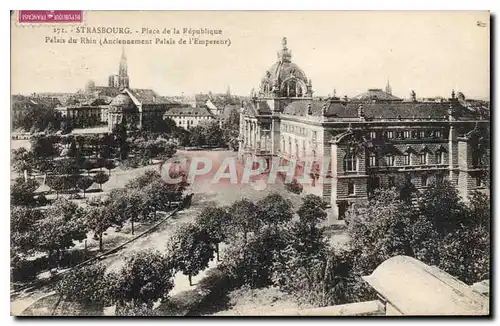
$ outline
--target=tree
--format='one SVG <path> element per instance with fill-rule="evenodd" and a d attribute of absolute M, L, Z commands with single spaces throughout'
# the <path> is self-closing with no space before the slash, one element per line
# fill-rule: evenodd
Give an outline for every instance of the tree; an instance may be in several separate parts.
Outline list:
<path fill-rule="evenodd" d="M 231 217 L 227 211 L 223 208 L 215 206 L 216 207 L 207 207 L 202 210 L 197 217 L 196 222 L 199 227 L 207 232 L 211 243 L 215 246 L 217 261 L 219 261 L 219 244 L 226 240 L 226 231 L 225 233 L 226 226 L 230 221 Z"/>
<path fill-rule="evenodd" d="M 439 267 L 444 270 L 457 277 L 466 283 L 470 285 L 481 280 L 490 279 L 490 262 L 489 264 L 491 242 L 488 229 L 480 226 L 469 228 L 462 227 L 445 236 L 439 249 L 440 253 L 440 262 Z"/>
<path fill-rule="evenodd" d="M 381 263 L 385 260 L 396 255 L 412 255 L 410 244 L 410 235 L 408 231 L 411 219 L 412 218 L 407 216 L 412 214 L 411 207 L 402 203 L 399 199 L 399 194 L 393 189 L 385 189 L 381 190 L 376 190 L 374 195 L 368 202 L 357 204 L 356 206 L 349 208 L 346 214 L 347 230 L 351 239 L 350 244 L 353 250 L 358 253 L 357 259 L 360 266 L 363 266 L 365 272 L 369 274 Z"/>
<path fill-rule="evenodd" d="M 188 276 L 189 284 L 192 285 L 192 276 L 196 275 L 201 271 L 208 267 L 209 262 L 213 258 L 214 250 L 209 234 L 198 226 L 194 224 L 185 224 L 179 228 L 169 241 L 169 253 L 175 268 L 181 271 Z"/>
<path fill-rule="evenodd" d="M 12 151 L 12 165 L 15 171 L 19 173 L 24 173 L 28 174 L 31 173 L 34 165 L 35 155 L 34 157 L 33 152 L 27 151 L 25 147 L 21 147 Z"/>
<path fill-rule="evenodd" d="M 91 187 L 94 182 L 94 181 L 92 178 L 88 177 L 83 177 L 78 180 L 77 185 L 78 188 L 83 191 L 83 196 L 85 199 L 85 194 L 87 189 Z"/>
<path fill-rule="evenodd" d="M 291 192 L 296 194 L 300 194 L 303 190 L 303 186 L 295 179 L 293 179 L 292 182 L 288 183 L 284 183 L 286 184 L 284 185 L 285 189 Z"/>
<path fill-rule="evenodd" d="M 106 160 L 104 166 L 108 171 L 109 175 L 111 175 L 111 170 L 115 168 L 116 166 L 116 165 L 113 160 L 108 160 L 110 159 Z"/>
<path fill-rule="evenodd" d="M 36 180 L 30 179 L 25 182 L 24 180 L 18 179 L 15 183 L 11 185 L 11 204 L 16 205 L 31 205 L 35 203 L 34 194 L 35 190 L 39 187 L 39 183 Z"/>
<path fill-rule="evenodd" d="M 102 190 L 102 185 L 108 181 L 109 180 L 109 176 L 105 173 L 101 171 L 98 171 L 94 176 L 94 182 L 98 184 L 99 184 L 100 188 L 101 192 Z"/>
<path fill-rule="evenodd" d="M 283 198 L 282 196 L 276 193 L 272 193 L 257 202 L 257 206 L 260 211 L 260 218 L 263 223 L 267 225 L 273 225 L 276 231 L 278 225 L 289 221 L 293 218 L 293 209 L 291 201 Z"/>
<path fill-rule="evenodd" d="M 223 125 L 224 139 L 225 142 L 232 150 L 237 151 L 239 147 L 239 127 L 240 113 L 236 110 L 231 110 Z"/>
<path fill-rule="evenodd" d="M 111 280 L 106 273 L 106 267 L 101 263 L 97 263 L 70 270 L 56 285 L 56 292 L 67 301 L 78 303 L 82 306 L 82 310 L 88 313 L 89 311 L 101 315 L 104 307 L 110 303 Z"/>
<path fill-rule="evenodd" d="M 79 166 L 77 165 L 75 160 L 73 159 L 62 159 L 53 162 L 54 166 L 54 171 L 53 169 L 54 174 L 61 176 L 79 174 L 80 172 Z"/>
<path fill-rule="evenodd" d="M 12 250 L 19 251 L 26 253 L 32 249 L 34 249 L 36 244 L 36 238 L 34 237 L 35 231 L 35 225 L 37 222 L 45 217 L 44 213 L 40 210 L 30 208 L 21 206 L 13 206 L 11 209 L 10 228 L 11 236 L 11 244 Z"/>
<path fill-rule="evenodd" d="M 121 225 L 124 221 L 130 220 L 131 226 L 132 235 L 134 235 L 134 222 L 138 220 L 140 214 L 144 211 L 143 204 L 143 198 L 141 193 L 137 190 L 117 189 L 113 189 L 110 193 L 109 199 L 111 208 L 115 213 L 118 217 L 117 224 Z"/>
<path fill-rule="evenodd" d="M 56 199 L 58 199 L 59 193 L 60 192 L 64 190 L 66 186 L 66 183 L 64 177 L 58 176 L 51 176 L 47 178 L 46 183 L 50 189 L 52 189 L 56 191 Z"/>
<path fill-rule="evenodd" d="M 277 256 L 277 253 L 282 251 L 286 244 L 284 240 L 283 233 L 274 233 L 271 229 L 266 227 L 250 236 L 246 239 L 239 238 L 233 241 L 223 253 L 222 262 L 220 267 L 223 272 L 231 277 L 236 286 L 246 285 L 252 288 L 258 288 L 268 286 L 272 284 L 272 267 Z"/>
<path fill-rule="evenodd" d="M 48 159 L 39 159 L 35 164 L 36 168 L 42 173 L 44 174 L 44 179 L 45 181 L 47 177 L 47 173 L 53 171 L 55 167 L 54 162 Z"/>
<path fill-rule="evenodd" d="M 58 263 L 60 257 L 60 252 L 65 250 L 74 246 L 74 241 L 80 241 L 86 238 L 87 227 L 83 217 L 83 211 L 78 205 L 65 199 L 60 199 L 55 201 L 53 205 L 48 208 L 46 212 L 46 218 L 40 220 L 36 228 L 37 244 L 37 248 L 47 251 L 50 259 L 55 251 L 57 254 L 55 258 Z"/>
<path fill-rule="evenodd" d="M 239 235 L 243 235 L 246 243 L 247 236 L 250 232 L 254 232 L 258 230 L 261 223 L 259 216 L 260 211 L 258 207 L 251 201 L 245 198 L 236 201 L 229 207 L 228 211 L 231 217 L 228 226 L 228 233 L 229 239 L 233 240 L 237 238 Z"/>
<path fill-rule="evenodd" d="M 418 200 L 420 214 L 426 219 L 430 221 L 441 236 L 453 231 L 458 228 L 462 224 L 467 223 L 466 207 L 461 201 L 457 189 L 448 182 L 444 182 L 430 185 L 420 196 Z"/>
<path fill-rule="evenodd" d="M 170 260 L 165 258 L 158 251 L 140 251 L 125 259 L 125 263 L 121 269 L 114 277 L 115 278 L 112 299 L 116 303 L 118 312 L 130 305 L 134 307 L 139 307 L 144 306 L 151 308 L 156 300 L 166 298 L 169 292 L 173 287 L 173 279 L 174 271 L 170 264 Z"/>
<path fill-rule="evenodd" d="M 148 170 L 143 174 L 139 176 L 138 176 L 131 180 L 126 184 L 126 188 L 133 189 L 141 189 L 152 183 L 157 180 L 161 180 L 161 175 L 155 170 Z"/>
<path fill-rule="evenodd" d="M 303 202 L 297 213 L 301 221 L 312 226 L 313 225 L 315 226 L 326 218 L 327 214 L 325 211 L 326 207 L 326 203 L 319 197 L 314 195 L 307 195 L 303 198 Z"/>
<path fill-rule="evenodd" d="M 103 234 L 107 229 L 113 225 L 113 217 L 114 213 L 110 207 L 108 201 L 103 201 L 98 199 L 88 201 L 88 207 L 85 212 L 86 224 L 88 227 L 88 229 L 94 232 L 94 238 L 99 240 L 99 251 L 103 251 Z"/>
<path fill-rule="evenodd" d="M 87 174 L 90 175 L 90 171 L 94 168 L 94 166 L 93 162 L 87 159 L 83 161 L 82 168 L 87 171 Z"/>

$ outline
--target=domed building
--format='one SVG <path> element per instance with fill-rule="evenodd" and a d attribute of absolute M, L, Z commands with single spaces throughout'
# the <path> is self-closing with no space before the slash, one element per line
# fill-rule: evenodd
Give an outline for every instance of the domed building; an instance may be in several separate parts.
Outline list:
<path fill-rule="evenodd" d="M 291 52 L 287 47 L 287 42 L 286 38 L 283 38 L 282 43 L 282 48 L 277 55 L 278 59 L 266 72 L 261 82 L 259 94 L 260 97 L 270 97 L 275 96 L 285 98 L 295 98 L 312 97 L 311 81 L 307 79 L 305 74 L 295 63 L 291 62 Z"/>
<path fill-rule="evenodd" d="M 304 179 L 303 190 L 319 196 L 332 207 L 330 216 L 342 219 L 348 207 L 354 203 L 367 200 L 377 188 L 405 186 L 419 192 L 431 184 L 447 179 L 455 185 L 465 200 L 472 191 L 489 191 L 489 179 L 485 177 L 488 166 L 489 149 L 484 146 L 477 146 L 477 142 L 488 142 L 490 120 L 484 114 L 463 105 L 453 91 L 450 98 L 437 102 L 426 102 L 417 99 L 416 93 L 412 90 L 409 100 L 404 100 L 392 94 L 392 89 L 388 82 L 385 91 L 375 88 L 350 99 L 333 96 L 322 99 L 313 96 L 312 82 L 298 65 L 292 61 L 292 54 L 288 47 L 287 39 L 283 38 L 277 60 L 264 73 L 257 91 L 252 90 L 250 100 L 243 102 L 240 114 L 240 134 L 239 159 L 264 159 L 271 173 L 282 165 L 294 166 L 294 176 L 297 180 Z"/>
<path fill-rule="evenodd" d="M 179 105 L 178 103 L 169 100 L 157 94 L 153 90 L 147 89 L 132 89 L 124 88 L 122 92 L 112 99 L 109 105 L 107 112 L 108 116 L 107 120 L 108 124 L 108 130 L 112 131 L 117 124 L 123 123 L 127 125 L 133 125 L 140 128 L 149 123 L 159 119 L 163 119 L 165 112 L 171 108 Z"/>

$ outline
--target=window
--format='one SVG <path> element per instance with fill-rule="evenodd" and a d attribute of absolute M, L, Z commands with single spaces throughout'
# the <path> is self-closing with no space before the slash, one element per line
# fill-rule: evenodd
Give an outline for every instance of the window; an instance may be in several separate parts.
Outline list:
<path fill-rule="evenodd" d="M 440 138 L 442 137 L 442 133 L 441 130 L 436 130 L 435 133 L 435 137 Z"/>
<path fill-rule="evenodd" d="M 355 193 L 355 186 L 353 182 L 348 182 L 348 184 L 347 191 L 348 195 L 354 195 Z"/>
<path fill-rule="evenodd" d="M 385 156 L 386 161 L 386 165 L 389 166 L 394 166 L 395 164 L 395 159 L 394 155 L 390 154 L 389 154 Z"/>
<path fill-rule="evenodd" d="M 440 151 L 435 154 L 436 164 L 443 164 L 443 153 L 444 152 Z"/>
<path fill-rule="evenodd" d="M 356 171 L 357 169 L 357 161 L 355 155 L 351 154 L 347 154 L 344 159 L 344 170 L 347 171 Z"/>
<path fill-rule="evenodd" d="M 404 153 L 403 158 L 403 165 L 411 165 L 411 154 L 409 152 L 405 152 L 407 153 Z"/>
<path fill-rule="evenodd" d="M 428 183 L 428 181 L 427 176 L 422 176 L 421 179 L 421 186 L 423 187 L 427 187 Z"/>
<path fill-rule="evenodd" d="M 313 131 L 312 134 L 312 139 L 314 142 L 317 138 L 317 131 Z"/>
<path fill-rule="evenodd" d="M 443 181 L 444 178 L 442 174 L 437 174 L 435 177 L 436 184 L 440 184 L 444 182 Z"/>
<path fill-rule="evenodd" d="M 407 130 L 403 131 L 403 136 L 405 139 L 410 138 L 411 138 L 411 132 Z"/>
<path fill-rule="evenodd" d="M 377 158 L 375 153 L 371 153 L 370 155 L 369 153 L 369 166 L 372 167 L 377 166 Z"/>
<path fill-rule="evenodd" d="M 395 177 L 393 176 L 389 176 L 388 179 L 388 186 L 390 187 L 394 187 L 395 185 Z"/>
<path fill-rule="evenodd" d="M 419 155 L 419 159 L 420 165 L 426 165 L 427 163 L 427 153 L 420 153 Z"/>
<path fill-rule="evenodd" d="M 392 131 L 388 131 L 386 132 L 386 136 L 389 140 L 390 139 L 394 138 L 394 132 Z"/>
<path fill-rule="evenodd" d="M 420 131 L 419 134 L 419 138 L 425 138 L 426 136 L 426 132 L 424 131 Z"/>
<path fill-rule="evenodd" d="M 376 139 L 377 135 L 378 134 L 374 131 L 370 131 L 369 135 L 370 139 Z"/>
<path fill-rule="evenodd" d="M 482 185 L 482 178 L 479 176 L 477 176 L 476 179 L 476 185 L 477 187 L 481 187 Z"/>

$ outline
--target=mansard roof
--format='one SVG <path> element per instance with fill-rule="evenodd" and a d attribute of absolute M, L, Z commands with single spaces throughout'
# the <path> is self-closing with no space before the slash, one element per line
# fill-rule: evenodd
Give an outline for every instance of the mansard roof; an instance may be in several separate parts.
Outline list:
<path fill-rule="evenodd" d="M 362 104 L 364 115 L 368 119 L 396 119 L 400 118 L 405 119 L 411 118 L 424 119 L 442 119 L 448 116 L 448 110 L 450 107 L 450 102 L 439 103 L 405 102 L 363 102 L 355 101 L 351 102 L 339 101 L 319 100 L 305 101 L 294 101 L 284 108 L 283 113 L 288 115 L 307 116 L 310 110 L 313 116 L 323 116 L 323 109 L 326 105 L 326 117 L 349 118 L 354 118 L 358 117 L 358 109 Z M 461 117 L 472 117 L 476 114 L 458 103 L 453 103 L 454 115 Z M 309 110 L 309 104 L 312 109 Z"/>

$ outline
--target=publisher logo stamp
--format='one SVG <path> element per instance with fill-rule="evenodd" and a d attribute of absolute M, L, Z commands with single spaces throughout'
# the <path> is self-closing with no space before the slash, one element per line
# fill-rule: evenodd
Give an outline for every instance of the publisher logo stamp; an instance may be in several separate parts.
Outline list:
<path fill-rule="evenodd" d="M 18 14 L 19 19 L 19 23 L 48 23 L 52 24 L 57 23 L 83 23 L 83 10 L 21 10 Z"/>

